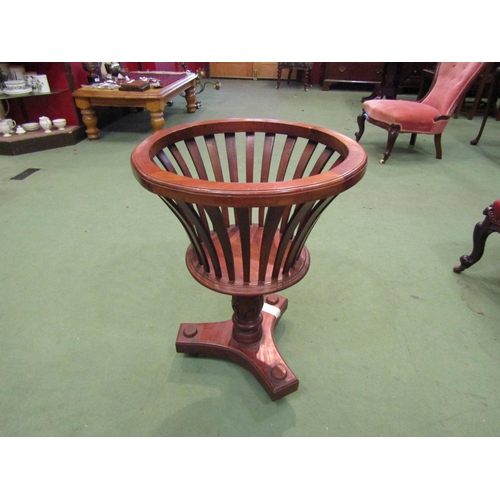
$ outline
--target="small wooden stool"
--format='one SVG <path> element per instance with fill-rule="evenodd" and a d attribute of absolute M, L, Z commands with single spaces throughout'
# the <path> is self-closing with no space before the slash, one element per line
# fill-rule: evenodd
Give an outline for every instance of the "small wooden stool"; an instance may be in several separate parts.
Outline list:
<path fill-rule="evenodd" d="M 282 71 L 284 69 L 288 69 L 288 75 L 287 84 L 289 84 L 293 70 L 297 70 L 297 73 L 302 72 L 304 73 L 303 79 L 304 81 L 304 90 L 307 91 L 310 85 L 310 73 L 313 66 L 313 62 L 278 62 L 277 77 L 277 82 L 276 89 L 280 88 Z"/>

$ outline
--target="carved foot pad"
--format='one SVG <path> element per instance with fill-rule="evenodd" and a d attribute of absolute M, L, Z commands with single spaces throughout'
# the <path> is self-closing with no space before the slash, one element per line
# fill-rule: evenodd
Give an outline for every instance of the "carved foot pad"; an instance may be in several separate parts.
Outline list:
<path fill-rule="evenodd" d="M 232 336 L 233 324 L 232 320 L 214 323 L 181 324 L 176 343 L 176 349 L 178 353 L 197 354 L 225 359 L 235 362 L 249 371 L 254 375 L 273 401 L 281 398 L 297 390 L 299 382 L 282 357 L 275 344 L 273 337 L 274 329 L 280 318 L 287 308 L 287 299 L 275 294 L 265 296 L 262 312 L 263 319 L 262 326 L 262 338 L 254 344 L 246 345 L 237 342 Z"/>
<path fill-rule="evenodd" d="M 473 265 L 476 261 L 477 260 L 472 260 L 470 256 L 466 255 L 464 255 L 460 257 L 460 262 L 461 264 L 459 266 L 455 266 L 453 269 L 454 272 L 460 274 L 463 270 L 467 269 Z"/>

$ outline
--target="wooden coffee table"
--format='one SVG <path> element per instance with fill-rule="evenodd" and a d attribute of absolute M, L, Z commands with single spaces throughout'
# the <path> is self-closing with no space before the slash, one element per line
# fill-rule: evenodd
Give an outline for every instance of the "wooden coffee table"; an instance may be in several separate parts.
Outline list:
<path fill-rule="evenodd" d="M 100 133 L 97 127 L 97 116 L 94 108 L 98 106 L 145 108 L 150 112 L 150 119 L 153 130 L 157 131 L 162 129 L 165 123 L 163 111 L 166 104 L 177 95 L 184 91 L 187 104 L 187 113 L 194 113 L 196 109 L 196 99 L 195 90 L 197 74 L 189 72 L 163 72 L 159 73 L 145 72 L 134 76 L 144 75 L 160 79 L 162 83 L 162 88 L 151 88 L 145 91 L 121 91 L 117 89 L 102 89 L 89 86 L 82 87 L 73 93 L 76 106 L 81 110 L 83 122 L 86 126 L 87 139 L 99 139 Z"/>

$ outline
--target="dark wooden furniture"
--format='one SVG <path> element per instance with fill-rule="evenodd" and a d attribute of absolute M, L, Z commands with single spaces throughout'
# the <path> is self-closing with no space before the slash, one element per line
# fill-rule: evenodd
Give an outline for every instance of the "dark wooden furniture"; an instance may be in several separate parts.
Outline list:
<path fill-rule="evenodd" d="M 377 84 L 382 83 L 385 62 L 326 62 L 324 65 L 324 76 L 322 90 L 329 90 L 333 84 L 342 83 Z"/>
<path fill-rule="evenodd" d="M 473 233 L 473 249 L 470 255 L 464 255 L 460 257 L 460 265 L 453 268 L 454 273 L 460 273 L 464 270 L 467 269 L 480 260 L 484 252 L 486 241 L 490 234 L 495 232 L 500 234 L 500 200 L 497 200 L 484 210 L 485 219 L 475 225 Z"/>
<path fill-rule="evenodd" d="M 288 69 L 288 75 L 287 84 L 290 84 L 291 76 L 294 70 L 299 74 L 303 75 L 304 90 L 307 91 L 310 85 L 310 74 L 314 63 L 310 62 L 278 62 L 277 73 L 277 81 L 276 90 L 280 87 L 281 82 L 281 78 L 283 69 Z"/>
<path fill-rule="evenodd" d="M 287 299 L 276 293 L 295 284 L 304 277 L 309 268 L 310 256 L 304 244 L 319 216 L 336 196 L 356 184 L 364 176 L 367 160 L 366 152 L 351 139 L 325 128 L 276 120 L 228 119 L 177 126 L 149 137 L 133 151 L 131 158 L 134 174 L 141 185 L 160 197 L 173 212 L 184 227 L 191 243 L 186 252 L 186 265 L 193 278 L 209 289 L 232 297 L 233 316 L 231 320 L 215 323 L 181 324 L 176 343 L 177 351 L 226 358 L 243 366 L 256 377 L 274 401 L 298 389 L 298 380 L 282 358 L 273 340 L 274 327 L 287 307 Z"/>
<path fill-rule="evenodd" d="M 399 94 L 406 93 L 416 93 L 421 89 L 424 71 L 431 68 L 435 68 L 436 63 L 391 62 L 384 63 L 381 83 L 376 83 L 373 91 L 371 95 L 362 99 L 362 101 L 373 99 L 396 99 Z"/>
<path fill-rule="evenodd" d="M 166 103 L 172 100 L 177 95 L 185 91 L 188 113 L 194 113 L 196 109 L 196 98 L 195 89 L 197 81 L 197 74 L 190 72 L 173 72 L 164 74 L 169 72 L 148 72 L 146 76 L 158 77 L 162 82 L 162 88 L 151 88 L 145 91 L 121 91 L 117 89 L 102 89 L 89 86 L 79 88 L 73 94 L 76 106 L 81 110 L 83 122 L 86 126 L 87 139 L 99 139 L 100 133 L 97 127 L 97 116 L 94 108 L 98 106 L 106 106 L 140 108 L 144 108 L 149 111 L 151 125 L 154 131 L 160 131 L 164 125 L 164 110 Z"/>

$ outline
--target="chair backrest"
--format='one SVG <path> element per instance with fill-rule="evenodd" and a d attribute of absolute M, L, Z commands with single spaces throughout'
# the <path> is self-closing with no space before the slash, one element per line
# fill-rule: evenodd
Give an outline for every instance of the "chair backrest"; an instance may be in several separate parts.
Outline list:
<path fill-rule="evenodd" d="M 432 87 L 422 101 L 424 103 L 435 107 L 444 116 L 450 116 L 461 99 L 465 94 L 474 81 L 481 72 L 489 63 L 483 62 L 441 62 L 438 66 Z"/>

